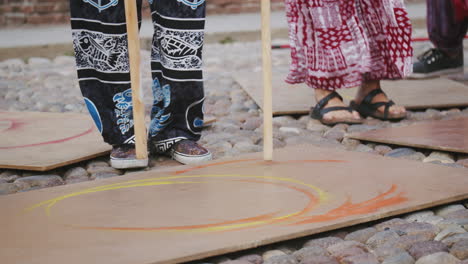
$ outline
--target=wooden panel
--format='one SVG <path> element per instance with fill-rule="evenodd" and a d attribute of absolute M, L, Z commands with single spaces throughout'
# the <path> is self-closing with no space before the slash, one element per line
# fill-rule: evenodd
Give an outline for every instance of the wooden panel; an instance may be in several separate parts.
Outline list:
<path fill-rule="evenodd" d="M 413 147 L 463 153 L 468 153 L 468 118 L 457 118 L 459 119 L 447 120 L 439 120 L 415 124 L 404 127 L 388 128 L 352 134 L 349 137 L 362 140 L 376 142 L 398 145 Z"/>
<path fill-rule="evenodd" d="M 405 106 L 409 109 L 444 108 L 468 106 L 468 87 L 460 83 L 446 79 L 431 79 L 427 80 L 414 80 L 382 81 L 382 89 L 397 103 Z M 294 114 L 308 114 L 311 107 L 315 105 L 314 91 L 304 84 L 294 85 L 290 85 L 284 82 L 287 72 L 287 68 L 275 68 L 273 72 L 273 115 Z M 235 79 L 261 108 L 263 104 L 262 93 L 261 72 L 247 71 L 235 73 Z M 351 101 L 356 93 L 357 88 L 350 89 L 342 89 L 338 92 L 344 97 L 345 101 Z"/>
<path fill-rule="evenodd" d="M 101 156 L 109 153 L 111 146 L 103 142 L 102 138 L 88 114 L 61 113 L 21 112 L 0 112 L 0 168 L 40 171 L 45 171 Z M 207 116 L 205 120 L 204 126 L 209 126 L 216 122 L 216 118 L 212 116 Z"/>
<path fill-rule="evenodd" d="M 175 169 L 144 172 L 103 180 L 63 186 L 0 197 L 0 263 L 129 263 L 133 264 L 160 263 L 175 263 L 193 260 L 326 231 L 468 198 L 466 170 L 406 160 L 386 158 L 371 154 L 324 149 L 304 145 L 300 147 L 276 150 L 274 162 L 263 162 L 260 153 L 241 156 L 234 160 L 217 161 L 194 167 L 185 166 Z"/>
<path fill-rule="evenodd" d="M 109 152 L 111 148 L 108 144 L 104 143 L 90 116 L 83 114 L 59 113 L 17 112 L 0 112 L 0 168 L 44 171 L 71 164 L 103 155 Z"/>
<path fill-rule="evenodd" d="M 204 127 L 208 127 L 214 124 L 217 120 L 215 116 L 205 116 L 204 119 Z"/>

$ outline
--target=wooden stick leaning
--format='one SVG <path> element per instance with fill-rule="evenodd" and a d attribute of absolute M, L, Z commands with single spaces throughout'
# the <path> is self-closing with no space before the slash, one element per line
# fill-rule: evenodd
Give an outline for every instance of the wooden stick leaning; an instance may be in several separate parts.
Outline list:
<path fill-rule="evenodd" d="M 271 58 L 271 40 L 270 17 L 270 0 L 261 0 L 261 18 L 262 22 L 261 27 L 262 34 L 263 68 L 263 108 L 264 122 L 263 120 L 264 132 L 263 138 L 264 144 L 263 143 L 264 161 L 271 161 L 273 158 L 273 148 L 272 105 L 272 81 Z"/>
<path fill-rule="evenodd" d="M 147 146 L 146 129 L 144 119 L 144 105 L 142 101 L 140 74 L 140 44 L 138 30 L 138 19 L 136 1 L 134 0 L 125 0 L 125 8 L 126 22 L 128 41 L 128 47 L 131 83 L 133 108 L 134 131 L 135 139 L 136 155 L 137 159 L 148 159 Z"/>

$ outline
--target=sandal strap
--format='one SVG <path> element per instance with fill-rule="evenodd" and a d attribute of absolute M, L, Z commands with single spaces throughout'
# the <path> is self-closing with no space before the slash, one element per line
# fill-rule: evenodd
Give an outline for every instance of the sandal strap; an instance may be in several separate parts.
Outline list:
<path fill-rule="evenodd" d="M 323 98 L 318 102 L 317 103 L 314 108 L 319 110 L 320 111 L 327 105 L 330 100 L 334 98 L 339 98 L 342 102 L 343 100 L 343 98 L 335 91 L 333 91 L 333 92 Z"/>
<path fill-rule="evenodd" d="M 389 100 L 389 101 L 385 103 L 384 116 L 385 119 L 388 119 L 389 114 L 389 110 L 392 105 L 396 105 L 395 104 L 392 100 Z"/>
<path fill-rule="evenodd" d="M 344 110 L 337 106 L 338 107 L 334 107 L 324 108 L 328 103 L 331 99 L 336 98 L 340 98 L 338 99 L 343 100 L 342 98 L 337 92 L 333 91 L 333 92 L 321 99 L 313 108 L 312 115 L 317 117 L 321 119 L 323 118 L 323 115 L 331 111 L 340 110 Z"/>
<path fill-rule="evenodd" d="M 374 111 L 377 111 L 378 108 L 384 106 L 385 106 L 384 111 L 384 115 L 382 116 L 386 119 L 388 118 L 389 114 L 389 110 L 391 106 L 395 105 L 394 101 L 392 100 L 390 100 L 386 102 L 378 102 L 367 105 Z"/>
<path fill-rule="evenodd" d="M 325 115 L 327 113 L 334 111 L 338 111 L 342 110 L 349 111 L 351 114 L 353 110 L 351 107 L 347 106 L 336 106 L 332 107 L 328 107 L 324 109 L 321 110 L 320 113 L 321 116 Z"/>
<path fill-rule="evenodd" d="M 377 95 L 379 94 L 383 94 L 386 95 L 381 88 L 377 88 L 368 93 L 365 97 L 362 102 L 363 102 L 370 106 L 373 110 L 377 111 L 378 108 L 382 106 L 385 106 L 384 113 L 384 119 L 387 119 L 389 115 L 389 110 L 391 106 L 395 105 L 394 101 L 390 100 L 386 102 L 380 102 L 372 103 L 373 98 Z"/>
<path fill-rule="evenodd" d="M 379 94 L 385 94 L 381 88 L 378 88 L 373 90 L 366 95 L 362 101 L 363 102 L 369 105 L 371 105 L 373 104 L 372 101 L 375 96 Z"/>

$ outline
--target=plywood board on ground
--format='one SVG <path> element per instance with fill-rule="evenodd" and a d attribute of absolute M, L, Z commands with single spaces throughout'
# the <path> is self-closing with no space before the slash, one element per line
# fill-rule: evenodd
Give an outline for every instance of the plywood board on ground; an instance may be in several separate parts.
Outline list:
<path fill-rule="evenodd" d="M 468 86 L 448 79 L 430 79 L 426 80 L 413 80 L 383 81 L 381 85 L 383 89 L 389 96 L 394 101 L 411 109 L 444 108 L 468 106 Z M 273 89 L 273 115 L 294 114 L 308 114 L 311 107 L 315 105 L 314 91 L 305 84 L 291 85 L 284 82 L 288 72 L 286 68 L 274 68 L 272 77 Z M 236 72 L 234 77 L 241 86 L 260 107 L 263 107 L 263 98 L 262 77 L 261 72 L 249 71 Z M 338 91 L 344 98 L 348 102 L 354 98 L 357 88 L 343 89 Z"/>
<path fill-rule="evenodd" d="M 347 136 L 353 138 L 368 141 L 412 147 L 445 151 L 464 153 L 468 153 L 468 118 L 456 118 L 458 119 L 446 120 L 438 120 L 419 123 L 403 127 L 387 128 L 352 134 Z"/>
<path fill-rule="evenodd" d="M 204 119 L 204 127 L 208 127 L 212 125 L 217 121 L 216 117 L 212 116 L 205 116 Z"/>
<path fill-rule="evenodd" d="M 282 149 L 274 151 L 274 162 L 263 162 L 261 153 L 241 156 L 234 160 L 216 161 L 195 167 L 186 166 L 168 170 L 143 172 L 111 179 L 63 186 L 0 197 L 0 263 L 127 263 L 136 264 L 159 263 L 176 263 L 194 260 L 331 230 L 468 198 L 468 180 L 466 169 L 454 168 L 405 160 L 386 158 L 371 154 L 323 149 L 307 145 L 299 147 Z"/>
<path fill-rule="evenodd" d="M 86 114 L 64 113 L 24 112 L 0 112 L 0 168 L 40 171 L 45 171 L 101 156 L 109 153 L 111 147 L 103 141 L 102 137 L 97 129 L 90 116 Z M 216 118 L 211 115 L 205 118 L 204 126 L 209 126 L 216 122 Z"/>
<path fill-rule="evenodd" d="M 44 171 L 71 164 L 103 155 L 109 152 L 111 148 L 108 144 L 104 143 L 100 134 L 90 116 L 85 114 L 65 113 L 16 112 L 0 112 L 0 168 Z"/>

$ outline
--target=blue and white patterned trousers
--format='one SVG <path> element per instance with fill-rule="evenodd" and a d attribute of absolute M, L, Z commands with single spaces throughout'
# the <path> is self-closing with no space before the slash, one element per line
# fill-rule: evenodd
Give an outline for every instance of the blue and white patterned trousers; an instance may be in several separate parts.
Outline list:
<path fill-rule="evenodd" d="M 152 109 L 149 136 L 155 144 L 156 150 L 163 152 L 170 148 L 174 143 L 182 139 L 199 140 L 203 124 L 203 115 L 202 108 L 204 100 L 202 65 L 202 49 L 204 37 L 205 11 L 205 0 L 149 0 L 154 30 L 151 54 L 151 66 L 153 82 L 152 90 L 154 99 Z M 124 0 L 70 0 L 71 22 L 79 84 L 87 107 L 105 141 L 112 145 L 134 143 L 131 92 L 124 4 Z M 136 0 L 140 20 L 142 0 Z"/>

